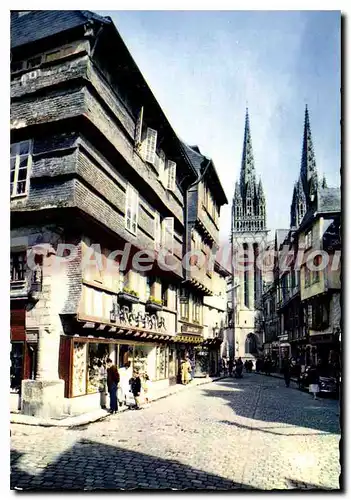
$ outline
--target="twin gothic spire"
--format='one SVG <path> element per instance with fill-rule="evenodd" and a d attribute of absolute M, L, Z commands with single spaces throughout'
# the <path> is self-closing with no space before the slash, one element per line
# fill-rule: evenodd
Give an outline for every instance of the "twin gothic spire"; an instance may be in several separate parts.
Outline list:
<path fill-rule="evenodd" d="M 295 228 L 299 226 L 306 212 L 315 198 L 318 188 L 318 179 L 315 156 L 313 145 L 308 108 L 306 104 L 305 113 L 303 140 L 300 173 L 298 181 L 295 183 L 293 193 L 291 208 L 291 215 L 290 224 L 291 228 Z M 326 187 L 326 181 L 324 176 L 322 183 L 322 187 Z"/>
<path fill-rule="evenodd" d="M 256 178 L 248 109 L 246 109 L 243 149 L 240 176 L 240 180 L 235 183 L 232 212 L 232 231 L 239 232 L 266 231 L 266 203 L 261 178 L 257 184 Z M 291 228 L 295 228 L 299 226 L 305 214 L 315 199 L 319 185 L 311 131 L 309 114 L 307 105 L 306 104 L 305 114 L 302 153 L 301 159 L 300 174 L 298 179 L 294 186 L 291 208 L 291 219 L 290 224 Z M 327 187 L 325 176 L 320 184 L 323 189 Z"/>
<path fill-rule="evenodd" d="M 266 209 L 265 198 L 261 178 L 257 184 L 255 169 L 253 152 L 250 129 L 249 116 L 248 109 L 246 109 L 245 126 L 243 148 L 240 177 L 240 182 L 236 181 L 233 201 L 232 230 L 236 232 L 266 231 Z"/>

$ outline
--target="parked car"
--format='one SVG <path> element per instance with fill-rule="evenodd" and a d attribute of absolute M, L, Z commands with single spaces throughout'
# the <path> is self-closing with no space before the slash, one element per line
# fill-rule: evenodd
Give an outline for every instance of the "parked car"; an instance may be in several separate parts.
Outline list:
<path fill-rule="evenodd" d="M 338 397 L 339 393 L 339 386 L 338 379 L 334 377 L 330 376 L 319 376 L 319 394 L 324 394 L 336 397 Z M 298 386 L 300 390 L 308 390 L 309 385 L 308 380 L 308 375 L 309 367 L 307 367 L 305 371 L 301 373 L 298 379 Z"/>

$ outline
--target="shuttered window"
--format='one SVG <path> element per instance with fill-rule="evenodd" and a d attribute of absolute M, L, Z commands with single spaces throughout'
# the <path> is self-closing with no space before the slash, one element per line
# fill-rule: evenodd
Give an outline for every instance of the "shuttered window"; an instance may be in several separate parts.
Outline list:
<path fill-rule="evenodd" d="M 153 129 L 149 128 L 147 128 L 146 134 L 146 138 L 144 139 L 143 144 L 142 152 L 144 160 L 152 164 L 154 164 L 156 160 L 156 153 L 157 135 L 157 131 Z"/>
<path fill-rule="evenodd" d="M 161 229 L 160 214 L 157 212 L 155 212 L 154 225 L 154 236 L 155 248 L 157 251 L 160 247 L 161 243 Z"/>
<path fill-rule="evenodd" d="M 31 160 L 32 141 L 23 141 L 11 145 L 10 154 L 10 193 L 11 197 L 22 195 L 26 195 L 28 192 L 28 183 Z"/>
<path fill-rule="evenodd" d="M 135 131 L 135 146 L 137 147 L 141 144 L 142 138 L 142 133 L 143 113 L 143 107 L 141 107 L 136 124 Z"/>
<path fill-rule="evenodd" d="M 174 191 L 176 186 L 176 163 L 170 160 L 167 160 L 167 189 Z"/>
<path fill-rule="evenodd" d="M 166 184 L 166 180 L 165 176 L 166 174 L 166 170 L 165 166 L 166 160 L 164 151 L 161 150 L 159 153 L 158 160 L 158 166 L 159 178 L 161 182 L 165 187 Z"/>
<path fill-rule="evenodd" d="M 136 236 L 137 233 L 138 214 L 139 206 L 139 199 L 138 192 L 130 185 L 127 186 L 126 199 L 125 225 L 126 229 Z"/>
<path fill-rule="evenodd" d="M 174 228 L 174 218 L 172 217 L 168 217 L 162 220 L 162 244 L 165 249 L 169 250 L 170 253 L 173 253 Z"/>

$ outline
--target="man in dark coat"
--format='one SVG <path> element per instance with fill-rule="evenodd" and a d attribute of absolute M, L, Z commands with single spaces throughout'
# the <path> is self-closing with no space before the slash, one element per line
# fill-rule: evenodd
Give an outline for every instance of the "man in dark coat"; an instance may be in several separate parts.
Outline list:
<path fill-rule="evenodd" d="M 287 356 L 283 359 L 282 364 L 282 371 L 284 378 L 286 386 L 287 387 L 289 387 L 290 383 L 291 373 L 291 366 L 289 358 Z"/>
<path fill-rule="evenodd" d="M 107 365 L 107 381 L 108 391 L 110 395 L 110 413 L 117 413 L 118 409 L 117 390 L 120 377 L 116 366 L 112 362 L 109 358 L 106 363 Z"/>

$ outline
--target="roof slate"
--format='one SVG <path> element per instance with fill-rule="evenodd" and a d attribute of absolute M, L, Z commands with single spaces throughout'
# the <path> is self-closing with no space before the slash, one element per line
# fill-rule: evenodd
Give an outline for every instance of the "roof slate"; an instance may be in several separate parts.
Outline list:
<path fill-rule="evenodd" d="M 111 20 L 88 11 L 67 11 L 63 10 L 59 11 L 39 11 L 32 11 L 24 16 L 18 17 L 14 14 L 11 15 L 11 48 L 22 46 L 48 37 L 53 35 L 85 24 L 90 20 L 94 20 L 108 24 L 110 24 Z"/>

